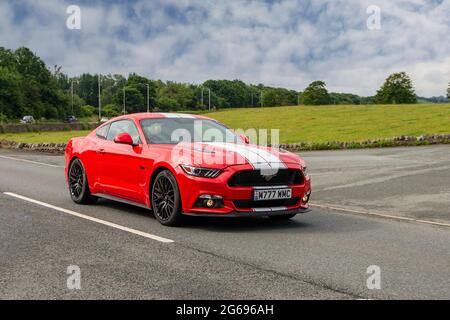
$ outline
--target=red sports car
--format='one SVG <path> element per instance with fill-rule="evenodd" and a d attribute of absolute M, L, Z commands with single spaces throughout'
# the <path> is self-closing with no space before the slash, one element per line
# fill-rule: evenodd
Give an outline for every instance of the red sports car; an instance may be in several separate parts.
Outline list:
<path fill-rule="evenodd" d="M 178 225 L 184 215 L 232 217 L 253 216 L 267 216 L 274 219 L 288 219 L 309 209 L 308 203 L 311 192 L 310 178 L 307 173 L 305 163 L 298 155 L 279 149 L 252 145 L 246 136 L 237 134 L 217 121 L 203 116 L 167 113 L 141 113 L 117 117 L 103 124 L 85 137 L 70 139 L 66 149 L 66 165 L 65 170 L 71 198 L 78 204 L 93 203 L 100 197 L 140 206 L 151 209 L 159 222 L 164 225 Z"/>

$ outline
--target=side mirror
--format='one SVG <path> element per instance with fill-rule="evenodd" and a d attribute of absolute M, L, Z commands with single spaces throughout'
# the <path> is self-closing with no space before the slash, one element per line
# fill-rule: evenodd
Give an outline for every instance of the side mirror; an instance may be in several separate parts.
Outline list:
<path fill-rule="evenodd" d="M 244 144 L 250 144 L 250 142 L 249 137 L 244 134 L 242 134 L 240 135 L 241 139 L 246 143 Z"/>
<path fill-rule="evenodd" d="M 124 144 L 128 145 L 135 146 L 135 145 L 132 138 L 128 133 L 124 132 L 119 134 L 114 138 L 114 142 L 120 144 Z"/>

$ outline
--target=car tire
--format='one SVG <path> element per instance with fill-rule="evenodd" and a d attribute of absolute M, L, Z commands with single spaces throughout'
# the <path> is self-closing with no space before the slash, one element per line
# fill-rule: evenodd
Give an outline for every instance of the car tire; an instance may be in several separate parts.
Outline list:
<path fill-rule="evenodd" d="M 89 187 L 89 185 L 84 166 L 80 159 L 75 159 L 71 164 L 69 169 L 68 174 L 69 189 L 70 195 L 73 201 L 78 204 L 92 204 L 96 202 L 98 198 L 94 196 L 92 196 Z"/>
<path fill-rule="evenodd" d="M 277 215 L 269 216 L 270 219 L 275 220 L 287 220 L 291 219 L 297 215 L 295 214 L 288 214 L 286 215 Z"/>
<path fill-rule="evenodd" d="M 178 185 L 175 176 L 168 170 L 163 170 L 156 175 L 151 188 L 151 203 L 153 212 L 156 219 L 164 226 L 176 226 L 180 225 L 183 219 L 181 211 L 181 199 Z"/>

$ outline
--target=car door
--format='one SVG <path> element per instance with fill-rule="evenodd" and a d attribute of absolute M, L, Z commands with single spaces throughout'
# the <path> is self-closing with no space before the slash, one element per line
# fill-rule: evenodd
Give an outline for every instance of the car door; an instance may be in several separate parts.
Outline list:
<path fill-rule="evenodd" d="M 101 151 L 101 167 L 102 176 L 100 180 L 102 190 L 107 194 L 140 203 L 145 203 L 145 194 L 143 190 L 145 183 L 145 160 L 142 155 L 143 147 L 142 140 L 134 122 L 128 119 L 126 120 L 121 120 L 111 123 L 106 140 Z M 118 134 L 127 132 L 133 139 L 135 146 L 115 143 L 114 139 Z"/>
<path fill-rule="evenodd" d="M 86 171 L 87 170 L 89 181 L 95 193 L 103 192 L 101 183 L 104 172 L 102 163 L 104 159 L 102 153 L 105 147 L 106 140 L 108 132 L 110 125 L 106 124 L 99 127 L 96 131 L 95 137 L 93 139 L 93 147 L 88 150 L 88 155 L 84 157 L 87 165 Z"/>

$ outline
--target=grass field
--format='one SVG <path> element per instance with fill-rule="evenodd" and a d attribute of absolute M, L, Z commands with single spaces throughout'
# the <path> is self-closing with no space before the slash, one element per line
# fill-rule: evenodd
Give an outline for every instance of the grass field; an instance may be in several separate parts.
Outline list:
<path fill-rule="evenodd" d="M 52 132 L 38 132 L 16 133 L 12 133 L 0 134 L 0 140 L 7 140 L 19 142 L 30 143 L 49 143 L 47 142 L 56 143 L 67 143 L 69 139 L 73 137 L 84 136 L 90 132 L 88 131 L 56 131 Z"/>
<path fill-rule="evenodd" d="M 305 106 L 262 108 L 234 109 L 205 114 L 222 122 L 235 129 L 246 129 L 250 128 L 263 129 L 280 129 L 280 143 L 310 142 L 347 141 L 359 141 L 368 139 L 387 138 L 403 135 L 411 135 L 418 136 L 424 134 L 450 133 L 450 104 L 418 104 L 416 105 L 378 105 L 356 106 L 351 105 L 339 106 Z"/>
<path fill-rule="evenodd" d="M 300 106 L 265 108 L 258 108 L 232 109 L 205 114 L 216 119 L 235 129 L 280 129 L 280 143 L 310 142 L 347 141 L 360 141 L 369 139 L 386 138 L 403 135 L 413 135 L 450 133 L 450 104 L 419 104 L 411 105 L 327 106 Z M 31 143 L 47 142 L 64 143 L 68 141 L 70 137 L 87 135 L 87 131 L 66 131 L 62 132 L 21 133 L 17 134 L 0 134 L 0 139 Z"/>

